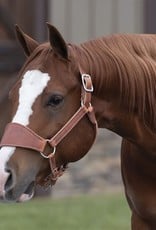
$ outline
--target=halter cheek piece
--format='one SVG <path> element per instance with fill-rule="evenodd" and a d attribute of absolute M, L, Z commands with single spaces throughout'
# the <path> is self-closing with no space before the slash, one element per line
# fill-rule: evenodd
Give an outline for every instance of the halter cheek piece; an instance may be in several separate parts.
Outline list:
<path fill-rule="evenodd" d="M 93 108 L 91 104 L 91 94 L 93 91 L 93 86 L 92 81 L 90 75 L 86 74 L 80 69 L 82 83 L 81 92 L 81 106 L 76 112 L 60 130 L 50 139 L 45 139 L 35 133 L 34 131 L 27 127 L 17 123 L 9 123 L 6 127 L 5 131 L 0 144 L 0 147 L 5 146 L 12 146 L 29 149 L 34 150 L 40 152 L 41 156 L 49 160 L 51 170 L 51 174 L 42 181 L 39 182 L 40 185 L 47 186 L 55 184 L 56 180 L 63 174 L 66 168 L 66 165 L 62 165 L 58 168 L 56 165 L 55 156 L 57 146 L 62 140 L 78 123 L 87 113 L 89 119 L 94 126 L 95 124 L 95 130 L 97 130 L 97 124 Z M 47 143 L 52 149 L 51 153 L 49 154 L 44 153 Z"/>

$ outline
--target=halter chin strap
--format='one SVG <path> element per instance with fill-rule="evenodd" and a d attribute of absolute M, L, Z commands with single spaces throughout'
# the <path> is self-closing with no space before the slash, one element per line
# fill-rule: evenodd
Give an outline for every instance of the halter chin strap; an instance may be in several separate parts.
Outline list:
<path fill-rule="evenodd" d="M 45 178 L 43 182 L 39 182 L 41 185 L 46 186 L 55 184 L 56 180 L 63 174 L 66 168 L 66 165 L 62 165 L 62 166 L 58 168 L 55 161 L 55 155 L 57 146 L 68 134 L 78 123 L 87 113 L 89 119 L 94 126 L 95 124 L 95 130 L 97 130 L 97 123 L 92 105 L 91 104 L 91 94 L 93 91 L 93 86 L 92 81 L 90 75 L 83 73 L 81 69 L 80 70 L 82 82 L 81 95 L 81 106 L 76 112 L 60 130 L 50 139 L 44 139 L 29 128 L 18 123 L 9 123 L 6 127 L 5 131 L 0 144 L 0 147 L 5 146 L 12 146 L 29 149 L 34 150 L 40 152 L 41 156 L 48 159 L 50 164 L 51 170 L 51 174 L 46 178 Z M 45 151 L 47 144 L 52 148 L 51 154 L 46 154 Z"/>

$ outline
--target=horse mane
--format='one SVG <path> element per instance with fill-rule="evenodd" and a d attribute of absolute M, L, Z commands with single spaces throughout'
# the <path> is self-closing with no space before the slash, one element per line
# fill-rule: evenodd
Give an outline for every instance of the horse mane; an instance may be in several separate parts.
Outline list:
<path fill-rule="evenodd" d="M 119 93 L 118 97 L 121 105 L 125 107 L 129 112 L 133 113 L 137 113 L 138 115 L 153 131 L 156 130 L 156 114 L 155 110 L 156 104 L 156 35 L 134 35 L 114 35 L 94 40 L 80 44 L 80 46 L 72 46 L 73 49 L 78 62 L 82 63 L 83 66 L 87 65 L 91 75 L 97 77 L 99 85 L 98 86 L 98 92 L 104 92 L 104 88 L 118 89 Z"/>
<path fill-rule="evenodd" d="M 77 45 L 70 44 L 69 47 L 70 59 L 75 67 L 77 62 L 83 66 L 84 70 L 87 69 L 92 77 L 96 76 L 94 80 L 96 84 L 96 78 L 99 80 L 95 90 L 97 94 L 104 95 L 104 89 L 113 89 L 114 90 L 114 98 L 118 98 L 120 104 L 130 112 L 134 114 L 135 112 L 143 120 L 148 127 L 154 131 L 156 130 L 156 114 L 155 110 L 156 100 L 156 35 L 136 35 L 138 34 L 130 35 L 113 35 L 93 40 Z M 21 75 L 27 65 L 36 59 L 36 57 L 40 55 L 40 57 L 35 65 L 35 68 L 45 65 L 49 57 L 53 52 L 48 43 L 41 44 L 27 60 L 25 64 L 21 70 L 19 75 Z"/>

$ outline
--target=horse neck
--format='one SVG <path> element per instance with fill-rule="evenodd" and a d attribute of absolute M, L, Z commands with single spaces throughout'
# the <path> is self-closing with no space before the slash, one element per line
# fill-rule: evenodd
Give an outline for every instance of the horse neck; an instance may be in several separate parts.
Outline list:
<path fill-rule="evenodd" d="M 92 101 L 96 114 L 97 120 L 100 128 L 101 127 L 106 127 L 106 123 L 104 126 L 103 121 L 107 115 L 103 112 L 106 107 L 108 108 L 104 111 L 108 111 L 109 115 L 109 119 L 111 117 L 110 114 L 110 107 L 113 108 L 118 104 L 118 99 L 122 98 L 121 97 L 121 93 L 118 81 L 119 77 L 118 71 L 119 71 L 117 63 L 115 66 L 115 60 L 112 55 L 107 48 L 106 44 L 105 43 L 105 39 L 101 40 L 92 41 L 79 45 L 81 46 L 75 46 L 73 47 L 76 60 L 82 68 L 85 73 L 90 74 L 93 81 L 94 91 Z M 111 112 L 112 114 L 112 110 L 111 108 Z"/>
<path fill-rule="evenodd" d="M 93 81 L 94 87 L 94 94 L 99 97 L 102 98 L 109 99 L 107 98 L 112 97 L 117 89 L 116 85 L 114 84 L 117 79 L 117 71 L 118 71 L 114 64 L 114 60 L 111 57 L 111 55 L 109 56 L 106 54 L 107 52 L 105 44 L 105 39 L 97 41 L 96 42 L 95 44 L 93 40 L 89 42 L 79 45 L 81 46 L 77 49 L 78 54 L 77 55 L 79 60 L 78 61 L 80 65 L 86 73 L 91 75 Z"/>
<path fill-rule="evenodd" d="M 154 93 L 155 83 L 151 81 L 151 75 L 155 80 L 156 72 L 149 73 L 147 66 L 151 66 L 151 61 L 150 55 L 147 57 L 145 66 L 139 62 L 134 62 L 134 57 L 132 61 L 126 54 L 126 49 L 120 52 L 120 45 L 116 44 L 114 45 L 115 52 L 112 52 L 110 48 L 108 50 L 107 43 L 109 38 L 93 41 L 86 43 L 74 48 L 75 58 L 86 73 L 90 74 L 93 80 L 94 90 L 92 101 L 99 127 L 108 129 L 116 133 L 142 148 L 146 151 L 152 150 L 150 151 L 155 154 L 156 150 L 155 144 L 156 140 L 156 135 L 153 134 L 153 131 L 156 127 L 155 118 L 153 119 L 155 99 L 152 98 L 152 94 Z M 141 85 L 148 82 L 151 87 L 148 87 L 141 92 Z M 139 37 L 137 37 L 140 41 L 141 45 L 145 46 Z M 141 48 L 140 55 L 143 53 Z M 137 40 L 135 37 L 133 41 Z M 146 109 L 149 107 L 150 111 Z M 140 56 L 138 60 L 141 60 Z M 147 93 L 148 97 L 145 97 Z"/>

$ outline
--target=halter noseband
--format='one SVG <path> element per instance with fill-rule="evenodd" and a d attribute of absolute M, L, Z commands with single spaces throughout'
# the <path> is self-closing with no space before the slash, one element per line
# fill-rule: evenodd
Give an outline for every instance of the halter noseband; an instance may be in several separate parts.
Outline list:
<path fill-rule="evenodd" d="M 51 174 L 45 178 L 43 182 L 38 183 L 44 186 L 47 186 L 55 184 L 56 180 L 63 174 L 66 168 L 66 165 L 62 165 L 59 169 L 56 165 L 55 156 L 57 146 L 62 140 L 78 123 L 87 113 L 89 119 L 94 126 L 95 124 L 95 131 L 97 128 L 97 123 L 92 105 L 91 104 L 91 94 L 93 91 L 93 86 L 92 81 L 90 75 L 83 73 L 81 69 L 80 70 L 82 82 L 81 93 L 81 106 L 62 128 L 50 139 L 45 139 L 38 135 L 34 131 L 27 127 L 17 123 L 9 123 L 6 127 L 5 131 L 0 144 L 0 147 L 5 146 L 12 146 L 29 149 L 34 150 L 40 152 L 41 156 L 45 158 L 49 159 L 50 166 L 51 170 Z M 52 149 L 51 153 L 47 155 L 44 152 L 47 145 L 49 145 Z"/>

